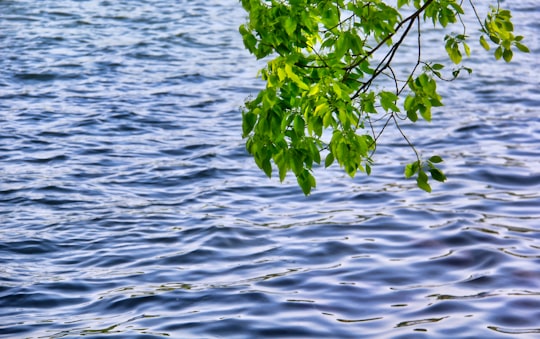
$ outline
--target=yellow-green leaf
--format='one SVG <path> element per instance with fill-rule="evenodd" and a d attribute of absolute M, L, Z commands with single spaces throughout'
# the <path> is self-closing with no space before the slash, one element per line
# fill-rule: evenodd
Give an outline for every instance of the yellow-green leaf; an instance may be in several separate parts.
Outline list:
<path fill-rule="evenodd" d="M 480 43 L 483 48 L 487 51 L 491 50 L 490 49 L 490 47 L 486 40 L 484 36 L 482 36 L 484 35 L 480 36 Z"/>

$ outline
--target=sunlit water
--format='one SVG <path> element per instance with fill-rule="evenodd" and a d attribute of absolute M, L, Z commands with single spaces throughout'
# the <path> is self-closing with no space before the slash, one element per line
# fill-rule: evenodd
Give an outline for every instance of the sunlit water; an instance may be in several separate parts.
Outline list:
<path fill-rule="evenodd" d="M 535 0 L 511 2 L 517 30 L 529 37 L 530 55 L 516 55 L 513 65 L 493 64 L 485 53 L 470 61 L 476 72 L 456 83 L 441 85 L 447 106 L 437 111 L 434 123 L 405 127 L 424 155 L 443 154 L 449 182 L 435 185 L 433 194 L 424 193 L 402 175 L 403 167 L 415 154 L 400 143 L 398 132 L 389 130 L 377 155 L 373 175 L 350 179 L 338 168 L 317 171 L 318 185 L 312 196 L 305 198 L 291 177 L 284 184 L 266 178 L 246 153 L 240 135 L 240 107 L 247 96 L 256 94 L 261 85 L 254 77 L 259 65 L 244 49 L 236 29 L 245 16 L 237 1 L 200 0 L 90 1 L 0 1 L 0 337 L 11 338 L 196 338 L 275 337 L 324 338 L 507 338 L 540 336 L 540 105 L 539 66 L 540 11 Z M 442 37 L 432 32 L 434 42 Z"/>

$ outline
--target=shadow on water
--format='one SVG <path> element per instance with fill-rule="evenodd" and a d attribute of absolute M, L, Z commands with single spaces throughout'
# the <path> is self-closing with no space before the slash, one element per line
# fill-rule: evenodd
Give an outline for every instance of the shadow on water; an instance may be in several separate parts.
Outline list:
<path fill-rule="evenodd" d="M 432 125 L 404 126 L 423 152 L 443 154 L 449 180 L 428 195 L 414 188 L 414 182 L 403 179 L 401 165 L 414 156 L 390 133 L 379 151 L 373 176 L 349 179 L 337 168 L 317 169 L 318 189 L 306 199 L 290 177 L 282 184 L 265 178 L 246 154 L 240 135 L 240 107 L 245 97 L 256 94 L 261 85 L 254 77 L 259 65 L 245 52 L 236 29 L 244 15 L 238 3 L 191 1 L 90 1 L 1 1 L 3 57 L 0 61 L 0 223 L 0 337 L 49 338 L 163 338 L 239 337 L 358 338 L 488 338 L 532 337 L 540 333 L 539 151 L 540 125 L 537 118 L 540 96 L 536 77 L 539 11 L 532 0 L 511 4 L 518 28 L 530 39 L 531 55 L 517 56 L 514 64 L 492 66 L 474 58 L 475 76 L 442 88 L 449 100 Z"/>

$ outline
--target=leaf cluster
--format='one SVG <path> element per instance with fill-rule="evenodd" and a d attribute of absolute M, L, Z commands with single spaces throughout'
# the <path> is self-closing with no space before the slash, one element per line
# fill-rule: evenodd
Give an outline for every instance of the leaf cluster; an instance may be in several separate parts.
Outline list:
<path fill-rule="evenodd" d="M 492 6 L 490 11 L 485 19 L 481 30 L 483 34 L 480 37 L 480 43 L 488 52 L 491 48 L 490 44 L 485 37 L 489 38 L 489 41 L 496 46 L 494 53 L 494 57 L 498 60 L 502 58 L 507 62 L 511 61 L 513 57 L 513 47 L 517 48 L 519 51 L 527 53 L 530 52 L 527 46 L 522 43 L 524 37 L 520 35 L 516 36 L 513 34 L 514 26 L 511 20 L 511 12 L 508 10 L 503 10 L 498 7 Z"/>
<path fill-rule="evenodd" d="M 304 193 L 309 194 L 316 184 L 312 166 L 321 164 L 323 156 L 326 168 L 336 162 L 351 178 L 359 172 L 370 174 L 379 138 L 389 125 L 394 125 L 416 156 L 416 160 L 405 168 L 405 177 L 416 176 L 418 187 L 430 192 L 427 172 L 435 181 L 444 181 L 447 177 L 435 166 L 443 160 L 435 155 L 424 161 L 401 128 L 403 121 L 417 122 L 421 118 L 428 122 L 432 120 L 433 108 L 442 106 L 442 99 L 437 90 L 437 80 L 444 79 L 442 74 L 444 65 L 430 63 L 422 59 L 421 25 L 426 21 L 443 28 L 459 22 L 465 13 L 462 3 L 452 0 L 400 0 L 396 2 L 377 0 L 240 0 L 248 15 L 247 22 L 239 27 L 246 48 L 259 59 L 266 58 L 268 63 L 259 73 L 267 85 L 255 97 L 246 101 L 242 116 L 242 127 L 247 149 L 257 164 L 270 178 L 276 168 L 282 182 L 289 172 L 293 172 Z M 511 60 L 512 46 L 526 53 L 527 49 L 521 42 L 522 37 L 513 35 L 510 12 L 494 6 L 485 20 L 480 25 L 482 33 L 498 46 L 495 52 L 495 59 Z M 418 59 L 405 76 L 398 77 L 394 71 L 396 56 L 407 38 L 415 39 Z M 463 26 L 463 34 L 446 34 L 444 45 L 451 62 L 458 64 L 471 53 Z M 471 70 L 463 66 L 451 72 L 454 79 L 462 69 Z M 485 38 L 480 39 L 481 46 L 490 47 Z M 476 8 L 470 0 L 471 10 L 476 14 Z M 375 121 L 382 122 L 377 129 Z"/>

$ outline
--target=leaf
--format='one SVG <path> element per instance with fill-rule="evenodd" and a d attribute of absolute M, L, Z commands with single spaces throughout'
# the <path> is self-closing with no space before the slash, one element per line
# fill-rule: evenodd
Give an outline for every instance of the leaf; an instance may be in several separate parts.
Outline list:
<path fill-rule="evenodd" d="M 310 154 L 312 159 L 316 164 L 320 164 L 321 160 L 320 151 L 315 142 L 311 142 L 313 143 L 309 143 Z M 312 165 L 308 166 L 311 168 Z"/>
<path fill-rule="evenodd" d="M 283 182 L 289 169 L 288 165 L 289 161 L 286 150 L 282 149 L 279 153 L 275 155 L 274 160 L 274 161 L 278 167 L 280 181 Z"/>
<path fill-rule="evenodd" d="M 454 46 L 447 50 L 448 52 L 448 54 L 453 63 L 458 64 L 460 63 L 462 59 L 462 55 L 457 46 Z"/>
<path fill-rule="evenodd" d="M 429 193 L 432 191 L 431 187 L 428 183 L 428 178 L 427 174 L 423 171 L 421 171 L 418 173 L 417 182 L 417 186 L 423 190 Z"/>
<path fill-rule="evenodd" d="M 407 114 L 408 119 L 412 121 L 413 122 L 414 122 L 418 121 L 418 116 L 415 110 L 409 110 L 408 109 Z"/>
<path fill-rule="evenodd" d="M 411 163 L 406 165 L 404 173 L 406 178 L 409 178 L 413 176 L 418 171 L 419 167 L 418 161 Z"/>
<path fill-rule="evenodd" d="M 241 25 L 239 28 L 239 32 L 240 32 L 243 38 L 243 42 L 245 47 L 252 53 L 255 54 L 256 50 L 257 39 L 253 35 L 252 33 L 248 31 L 245 25 Z"/>
<path fill-rule="evenodd" d="M 305 90 L 309 90 L 309 87 L 294 73 L 290 64 L 285 64 L 285 71 L 288 77 L 302 89 Z"/>
<path fill-rule="evenodd" d="M 444 67 L 444 65 L 437 63 L 435 65 L 434 63 L 431 67 L 432 69 L 437 70 L 442 70 Z"/>
<path fill-rule="evenodd" d="M 329 152 L 326 157 L 325 162 L 325 168 L 329 168 L 327 167 L 331 166 L 335 159 L 334 158 L 333 154 L 330 152 Z"/>
<path fill-rule="evenodd" d="M 439 97 L 432 97 L 434 98 L 430 98 L 430 104 L 434 107 L 441 107 L 445 105 L 441 102 Z"/>
<path fill-rule="evenodd" d="M 366 113 L 377 113 L 377 111 L 375 107 L 375 92 L 371 92 L 366 94 L 362 95 L 362 102 L 361 100 L 362 110 Z"/>
<path fill-rule="evenodd" d="M 288 35 L 291 36 L 293 35 L 295 31 L 297 26 L 297 22 L 296 21 L 292 16 L 288 16 L 286 20 L 285 21 L 284 27 Z"/>
<path fill-rule="evenodd" d="M 295 132 L 299 135 L 303 135 L 305 130 L 305 122 L 303 118 L 299 115 L 296 115 L 294 119 L 293 127 Z"/>
<path fill-rule="evenodd" d="M 454 9 L 457 13 L 462 14 L 462 15 L 465 14 L 465 13 L 462 7 L 458 4 L 454 2 L 451 2 L 450 4 Z"/>
<path fill-rule="evenodd" d="M 420 114 L 426 121 L 430 122 L 432 117 L 431 112 L 431 106 L 427 106 L 427 105 L 422 104 L 418 106 Z"/>
<path fill-rule="evenodd" d="M 277 71 L 278 77 L 281 82 L 283 82 L 287 77 L 287 75 L 284 69 L 283 68 L 279 68 Z"/>
<path fill-rule="evenodd" d="M 409 4 L 409 0 L 398 0 L 398 8 L 400 8 L 405 5 L 408 5 Z"/>
<path fill-rule="evenodd" d="M 526 53 L 530 53 L 530 51 L 528 47 L 523 44 L 522 44 L 518 42 L 516 42 L 514 43 L 517 48 L 522 52 Z M 515 40 L 517 41 L 517 39 Z"/>
<path fill-rule="evenodd" d="M 482 36 L 484 35 L 480 36 L 480 43 L 483 48 L 487 51 L 491 50 L 490 49 L 490 47 L 486 40 L 484 36 Z"/>
<path fill-rule="evenodd" d="M 404 103 L 404 107 L 406 111 L 414 110 L 415 98 L 414 96 L 408 95 L 405 99 Z"/>
<path fill-rule="evenodd" d="M 314 95 L 319 93 L 320 87 L 318 83 L 314 85 L 310 90 L 308 94 L 308 96 L 314 96 Z"/>
<path fill-rule="evenodd" d="M 512 60 L 513 54 L 512 50 L 508 49 L 504 49 L 503 54 L 503 58 L 506 62 L 510 62 Z"/>
<path fill-rule="evenodd" d="M 430 162 L 435 163 L 439 163 L 443 162 L 443 160 L 440 156 L 436 155 L 429 158 L 429 160 Z"/>
<path fill-rule="evenodd" d="M 354 54 L 358 55 L 362 54 L 364 45 L 359 35 L 357 34 L 352 34 L 352 33 L 348 35 L 350 40 L 351 48 Z"/>
<path fill-rule="evenodd" d="M 441 172 L 438 168 L 432 168 L 431 170 L 430 168 L 430 173 L 433 179 L 437 181 L 442 182 L 446 181 L 447 177 L 443 174 L 442 170 Z"/>
<path fill-rule="evenodd" d="M 272 174 L 272 169 L 271 164 L 269 159 L 263 159 L 260 164 L 261 168 L 267 176 L 267 177 L 271 178 Z"/>
<path fill-rule="evenodd" d="M 405 169 L 404 174 L 406 178 L 408 178 L 412 177 L 415 173 L 414 173 L 412 164 L 407 164 L 405 167 Z"/>
<path fill-rule="evenodd" d="M 489 35 L 490 40 L 494 43 L 497 44 L 501 43 L 500 42 L 500 40 L 497 36 L 490 34 L 492 35 Z"/>
<path fill-rule="evenodd" d="M 310 194 L 312 188 L 315 187 L 315 180 L 313 176 L 308 170 L 304 169 L 297 177 L 297 181 L 303 192 L 306 196 Z"/>
<path fill-rule="evenodd" d="M 514 29 L 513 24 L 509 21 L 504 21 L 504 24 L 503 24 L 505 31 L 510 32 L 512 32 Z"/>
<path fill-rule="evenodd" d="M 442 26 L 442 27 L 446 27 L 447 26 L 449 22 L 449 18 L 448 17 L 443 15 L 439 17 L 439 21 Z M 433 19 L 435 24 L 435 17 Z"/>
<path fill-rule="evenodd" d="M 326 128 L 333 124 L 335 121 L 333 117 L 333 113 L 331 111 L 327 111 L 325 115 L 323 117 L 323 126 Z"/>
<path fill-rule="evenodd" d="M 250 111 L 243 113 L 243 119 L 242 123 L 243 137 L 247 137 L 251 132 L 253 129 L 256 123 L 257 119 L 257 115 Z"/>
<path fill-rule="evenodd" d="M 395 93 L 386 91 L 383 91 L 379 93 L 381 107 L 386 111 L 398 112 L 400 111 L 398 107 L 396 106 L 395 102 L 396 102 L 398 98 Z"/>
<path fill-rule="evenodd" d="M 322 134 L 323 130 L 323 119 L 320 117 L 313 117 L 315 118 L 308 120 L 313 123 L 310 124 L 311 131 L 312 130 L 319 138 Z"/>
<path fill-rule="evenodd" d="M 338 38 L 335 44 L 335 49 L 334 51 L 336 60 L 337 59 L 341 59 L 347 52 L 350 47 L 350 46 L 345 34 L 341 34 Z"/>
<path fill-rule="evenodd" d="M 502 57 L 503 53 L 503 50 L 501 46 L 499 46 L 495 51 L 494 55 L 496 60 L 498 60 Z"/>
<path fill-rule="evenodd" d="M 322 114 L 326 112 L 329 107 L 328 103 L 325 101 L 318 105 L 317 105 L 314 111 L 314 115 Z"/>
<path fill-rule="evenodd" d="M 334 82 L 332 83 L 332 87 L 337 96 L 340 98 L 342 97 L 342 91 L 338 83 Z"/>
<path fill-rule="evenodd" d="M 469 45 L 463 42 L 463 45 L 465 53 L 469 58 L 471 54 L 470 47 L 468 46 Z"/>

